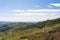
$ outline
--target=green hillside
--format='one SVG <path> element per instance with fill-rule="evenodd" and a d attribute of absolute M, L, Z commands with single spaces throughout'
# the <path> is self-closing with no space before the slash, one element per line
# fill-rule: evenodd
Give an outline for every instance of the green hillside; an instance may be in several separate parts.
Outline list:
<path fill-rule="evenodd" d="M 60 36 L 59 33 L 60 33 L 60 18 L 57 18 L 58 19 L 46 20 L 47 21 L 37 22 L 37 23 L 16 23 L 15 24 L 13 23 L 13 24 L 3 24 L 3 25 L 0 25 L 0 40 L 55 40 L 55 36 L 54 36 L 55 34 L 57 34 L 58 31 L 58 35 L 56 35 L 57 36 L 59 35 Z M 58 37 L 58 40 L 60 39 L 60 37 Z M 50 38 L 53 35 L 53 38 Z M 54 35 L 53 35 L 54 34 Z M 40 35 L 40 36 L 39 35 Z M 45 36 L 46 35 L 46 36 Z M 51 36 L 50 35 L 51 35 Z M 56 40 L 57 40 L 57 39 Z"/>

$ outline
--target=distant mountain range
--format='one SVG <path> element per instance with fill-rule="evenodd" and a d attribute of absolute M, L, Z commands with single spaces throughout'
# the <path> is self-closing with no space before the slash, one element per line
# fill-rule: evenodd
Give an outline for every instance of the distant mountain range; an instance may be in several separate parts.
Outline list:
<path fill-rule="evenodd" d="M 34 22 L 0 22 L 0 24 L 5 24 L 16 23 L 24 23 L 29 24 L 36 23 Z"/>
<path fill-rule="evenodd" d="M 0 24 L 7 24 L 11 22 L 9 22 L 0 22 Z"/>

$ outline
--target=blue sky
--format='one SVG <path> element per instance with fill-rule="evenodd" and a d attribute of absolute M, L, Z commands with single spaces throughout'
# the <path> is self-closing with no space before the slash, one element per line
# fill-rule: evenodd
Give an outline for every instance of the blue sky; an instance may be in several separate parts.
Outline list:
<path fill-rule="evenodd" d="M 47 20 L 47 19 L 51 19 L 60 18 L 60 0 L 0 0 L 0 21 L 6 21 L 19 22 L 35 22 Z"/>

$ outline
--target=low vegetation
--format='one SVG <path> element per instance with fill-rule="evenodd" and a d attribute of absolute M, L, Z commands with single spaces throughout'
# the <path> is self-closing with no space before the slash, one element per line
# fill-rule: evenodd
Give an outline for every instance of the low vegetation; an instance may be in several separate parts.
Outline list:
<path fill-rule="evenodd" d="M 0 40 L 60 40 L 60 18 L 56 18 L 58 19 L 54 19 L 41 22 L 33 23 L 19 23 L 5 24 L 1 24 L 0 27 Z"/>

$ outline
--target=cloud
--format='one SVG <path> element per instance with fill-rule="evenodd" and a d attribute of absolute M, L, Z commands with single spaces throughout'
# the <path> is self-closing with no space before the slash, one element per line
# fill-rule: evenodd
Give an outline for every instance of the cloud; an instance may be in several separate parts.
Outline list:
<path fill-rule="evenodd" d="M 59 18 L 60 16 L 59 12 L 60 14 L 60 9 L 38 9 L 34 10 L 28 9 L 30 10 L 14 10 L 16 11 L 12 10 L 13 14 L 13 16 L 14 14 L 16 18 L 17 17 L 20 21 L 23 21 L 28 22 L 26 21 L 30 22 L 34 22 L 43 21 L 48 19 L 52 19 Z M 20 19 L 21 19 L 22 20 L 20 20 Z"/>
<path fill-rule="evenodd" d="M 32 10 L 28 9 L 30 10 L 13 10 L 9 13 L 8 17 L 6 16 L 7 17 L 1 16 L 0 17 L 0 21 L 6 21 L 19 22 L 36 22 L 43 21 L 49 19 L 51 19 L 60 18 L 60 10 L 58 9 L 40 9 Z M 6 13 L 6 15 L 7 15 L 7 14 Z"/>
<path fill-rule="evenodd" d="M 53 8 L 53 6 L 52 5 L 48 5 L 49 8 Z"/>
<path fill-rule="evenodd" d="M 12 12 L 19 13 L 55 13 L 60 12 L 60 9 L 38 9 L 34 10 L 28 9 L 30 10 L 12 10 Z"/>
<path fill-rule="evenodd" d="M 49 4 L 53 6 L 60 7 L 60 3 L 51 3 L 53 4 Z"/>
<path fill-rule="evenodd" d="M 6 21 L 19 22 L 36 22 L 43 21 L 48 19 L 52 19 L 59 18 L 60 17 L 59 13 L 23 13 L 25 14 L 21 13 L 23 14 L 16 13 L 14 14 L 9 14 L 14 16 L 6 17 L 0 17 L 0 18 L 2 21 Z"/>
<path fill-rule="evenodd" d="M 10 16 L 12 17 L 7 16 L 9 17 L 2 17 L 4 16 L 0 17 L 1 20 L 0 21 L 4 21 L 11 22 L 19 22 L 19 20 L 22 20 L 18 17 L 16 17 L 13 15 L 15 17 Z"/>

